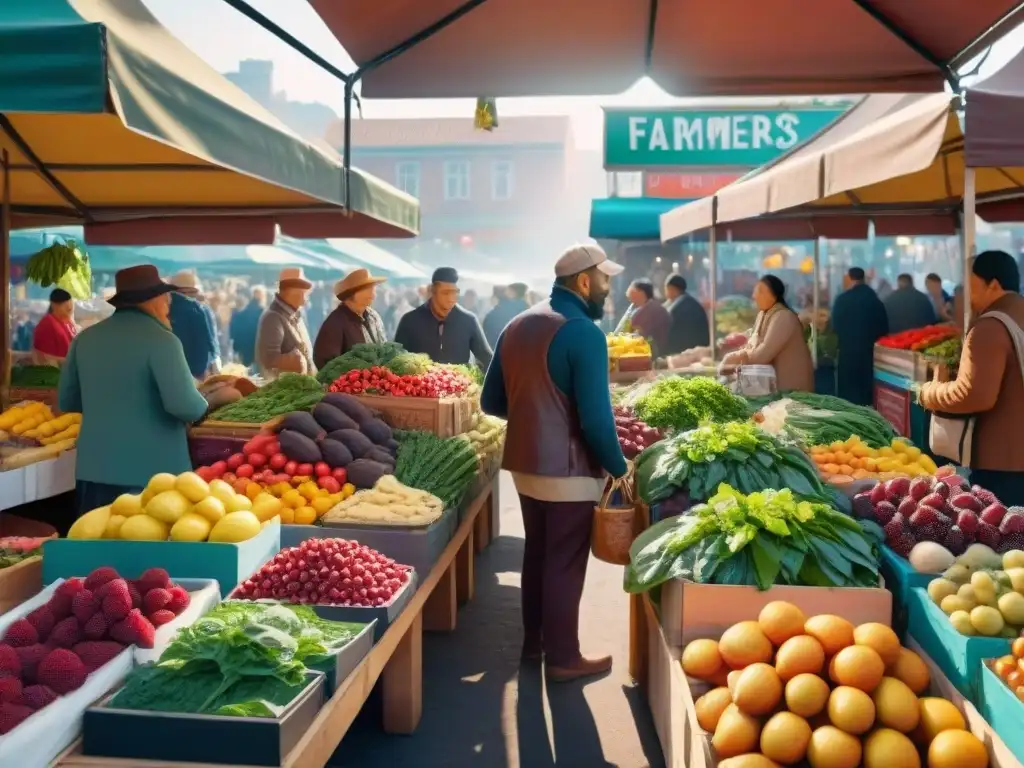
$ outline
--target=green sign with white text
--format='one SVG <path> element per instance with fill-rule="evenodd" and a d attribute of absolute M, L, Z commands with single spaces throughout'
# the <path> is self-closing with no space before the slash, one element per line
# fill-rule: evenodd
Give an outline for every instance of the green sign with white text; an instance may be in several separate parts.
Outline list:
<path fill-rule="evenodd" d="M 845 112 L 843 108 L 803 107 L 790 109 L 687 109 L 647 110 L 605 109 L 604 165 L 607 170 L 633 170 L 679 168 L 755 168 L 811 138 Z"/>

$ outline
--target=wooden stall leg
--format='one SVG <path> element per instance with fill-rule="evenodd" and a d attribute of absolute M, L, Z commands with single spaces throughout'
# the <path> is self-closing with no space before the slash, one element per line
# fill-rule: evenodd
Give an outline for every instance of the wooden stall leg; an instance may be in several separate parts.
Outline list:
<path fill-rule="evenodd" d="M 491 510 L 490 521 L 490 541 L 493 542 L 500 534 L 501 501 L 500 486 L 500 470 L 494 477 L 492 484 L 492 489 L 490 497 L 490 504 Z"/>
<path fill-rule="evenodd" d="M 482 506 L 477 515 L 474 524 L 473 534 L 475 550 L 478 553 L 487 547 L 490 542 L 491 514 L 492 505 L 494 501 L 493 491 L 484 501 Z"/>
<path fill-rule="evenodd" d="M 422 617 L 423 627 L 426 631 L 451 632 L 456 628 L 457 614 L 456 563 L 452 561 L 441 577 L 436 586 L 424 605 Z"/>
<path fill-rule="evenodd" d="M 457 601 L 460 606 L 473 599 L 475 588 L 475 548 L 474 541 L 468 536 L 457 554 L 455 563 Z"/>
<path fill-rule="evenodd" d="M 414 620 L 384 668 L 382 675 L 383 709 L 383 727 L 385 732 L 392 734 L 411 734 L 417 729 L 422 713 L 422 641 L 423 619 L 419 614 Z"/>
<path fill-rule="evenodd" d="M 629 673 L 633 680 L 641 686 L 645 686 L 647 681 L 648 631 L 642 594 L 631 594 L 628 599 L 629 609 Z"/>

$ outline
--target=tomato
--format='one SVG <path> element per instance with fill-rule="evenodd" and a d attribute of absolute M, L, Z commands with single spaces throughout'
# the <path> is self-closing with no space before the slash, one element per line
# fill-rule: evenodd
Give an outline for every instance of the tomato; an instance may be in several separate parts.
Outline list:
<path fill-rule="evenodd" d="M 223 476 L 228 469 L 227 465 L 225 461 L 217 461 L 210 466 L 210 470 L 215 478 Z"/>
<path fill-rule="evenodd" d="M 253 475 L 254 471 L 253 467 L 249 464 L 243 464 L 236 469 L 236 474 L 238 478 L 249 478 Z"/>
<path fill-rule="evenodd" d="M 331 469 L 329 465 L 325 462 L 321 461 L 322 462 L 317 462 L 314 466 L 314 474 L 319 477 L 326 476 L 331 474 Z"/>
<path fill-rule="evenodd" d="M 278 440 L 274 439 L 265 444 L 261 452 L 267 456 L 272 456 L 280 452 L 280 445 Z"/>
<path fill-rule="evenodd" d="M 284 473 L 290 476 L 293 476 L 297 473 L 298 463 L 294 461 L 288 460 L 283 469 Z"/>
<path fill-rule="evenodd" d="M 248 486 L 251 481 L 246 478 L 240 478 L 233 484 L 233 488 L 237 494 L 245 495 Z"/>
<path fill-rule="evenodd" d="M 318 486 L 332 494 L 340 492 L 341 486 L 337 479 L 329 475 L 319 477 L 317 482 Z"/>
<path fill-rule="evenodd" d="M 229 484 L 233 484 L 237 480 L 237 476 L 232 472 L 227 472 L 220 478 Z"/>
<path fill-rule="evenodd" d="M 278 471 L 283 469 L 289 461 L 283 453 L 278 452 L 273 454 L 268 461 L 268 465 L 274 470 Z"/>
<path fill-rule="evenodd" d="M 297 469 L 295 474 L 299 476 L 311 477 L 313 475 L 314 471 L 313 465 L 309 463 L 303 463 L 298 465 Z"/>
<path fill-rule="evenodd" d="M 227 467 L 234 470 L 246 462 L 246 456 L 242 453 L 236 453 L 231 455 L 227 461 Z"/>
<path fill-rule="evenodd" d="M 203 466 L 196 469 L 196 474 L 205 481 L 208 482 L 216 478 L 211 467 L 209 466 Z"/>
<path fill-rule="evenodd" d="M 266 464 L 267 458 L 263 453 L 258 452 L 254 452 L 248 455 L 248 463 L 255 468 L 259 468 Z"/>
<path fill-rule="evenodd" d="M 347 469 L 343 467 L 339 467 L 332 470 L 331 475 L 333 477 L 342 485 L 347 481 Z"/>

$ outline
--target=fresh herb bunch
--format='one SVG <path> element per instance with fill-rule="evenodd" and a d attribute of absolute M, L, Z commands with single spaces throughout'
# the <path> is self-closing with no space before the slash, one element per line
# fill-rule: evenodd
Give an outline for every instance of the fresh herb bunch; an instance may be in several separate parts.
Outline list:
<path fill-rule="evenodd" d="M 431 493 L 443 501 L 446 509 L 457 506 L 474 480 L 479 467 L 476 449 L 470 440 L 464 436 L 445 438 L 426 432 L 412 431 L 396 436 L 399 444 L 394 475 L 404 485 Z"/>
<path fill-rule="evenodd" d="M 420 375 L 425 373 L 431 369 L 432 362 L 428 355 L 406 352 L 400 352 L 384 366 L 397 375 L 401 376 L 406 375 Z"/>
<path fill-rule="evenodd" d="M 837 441 L 844 441 L 856 433 L 869 447 L 878 448 L 889 445 L 897 436 L 891 424 L 874 409 L 853 404 L 835 396 L 793 391 L 758 397 L 747 397 L 748 402 L 755 408 L 760 409 L 772 404 L 785 402 L 785 424 L 787 431 L 806 446 L 828 444 Z"/>
<path fill-rule="evenodd" d="M 281 374 L 278 378 L 260 388 L 249 396 L 215 410 L 209 418 L 213 420 L 247 423 L 263 423 L 275 417 L 294 411 L 309 410 L 321 400 L 326 393 L 315 377 L 287 372 Z"/>
<path fill-rule="evenodd" d="M 379 366 L 386 366 L 392 359 L 406 352 L 403 346 L 395 342 L 386 342 L 382 344 L 363 343 L 354 345 L 345 353 L 327 362 L 317 374 L 317 378 L 322 384 L 327 385 L 331 384 L 341 375 L 350 371 L 367 369 Z"/>
<path fill-rule="evenodd" d="M 33 388 L 55 388 L 59 385 L 60 367 L 41 365 L 18 365 L 11 368 L 11 380 L 10 385 L 14 387 Z"/>
<path fill-rule="evenodd" d="M 957 336 L 941 342 L 922 351 L 922 355 L 927 359 L 933 362 L 944 364 L 954 369 L 959 366 L 962 350 L 962 337 Z"/>
<path fill-rule="evenodd" d="M 721 483 L 726 483 L 744 493 L 751 493 L 771 488 L 788 488 L 803 498 L 828 503 L 836 502 L 836 495 L 825 487 L 810 459 L 798 447 L 769 435 L 750 422 L 730 422 L 723 424 L 708 424 L 664 440 L 645 450 L 636 462 L 637 489 L 642 499 L 651 506 L 667 498 L 680 489 L 685 490 L 691 499 L 698 501 L 708 498 Z"/>
<path fill-rule="evenodd" d="M 660 429 L 682 431 L 692 429 L 705 422 L 723 422 L 744 420 L 752 414 L 744 399 L 734 394 L 724 385 L 708 377 L 667 377 L 658 381 L 633 404 L 638 418 L 650 426 Z"/>
<path fill-rule="evenodd" d="M 635 593 L 647 591 L 669 580 L 678 578 L 705 584 L 752 585 L 763 591 L 777 584 L 828 587 L 878 587 L 878 558 L 883 535 L 881 529 L 871 521 L 858 521 L 832 509 L 828 504 L 800 500 L 788 489 L 771 489 L 744 495 L 724 482 L 708 502 L 691 508 L 686 514 L 656 523 L 634 540 L 625 574 L 625 590 Z"/>

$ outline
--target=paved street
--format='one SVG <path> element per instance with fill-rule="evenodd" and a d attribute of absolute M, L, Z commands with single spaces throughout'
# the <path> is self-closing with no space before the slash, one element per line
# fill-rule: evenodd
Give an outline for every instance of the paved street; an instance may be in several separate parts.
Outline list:
<path fill-rule="evenodd" d="M 545 686 L 538 669 L 520 668 L 519 590 L 523 535 L 519 506 L 510 478 L 503 475 L 501 535 L 477 560 L 477 596 L 460 611 L 457 630 L 451 634 L 427 634 L 424 639 L 424 713 L 418 733 L 408 737 L 387 736 L 379 730 L 379 703 L 371 702 L 338 750 L 335 765 L 352 768 L 380 765 L 410 768 L 656 768 L 664 764 L 643 696 L 633 686 L 627 674 L 627 603 L 621 588 L 621 568 L 590 560 L 582 616 L 583 653 L 614 653 L 616 666 L 608 677 L 586 683 Z"/>

